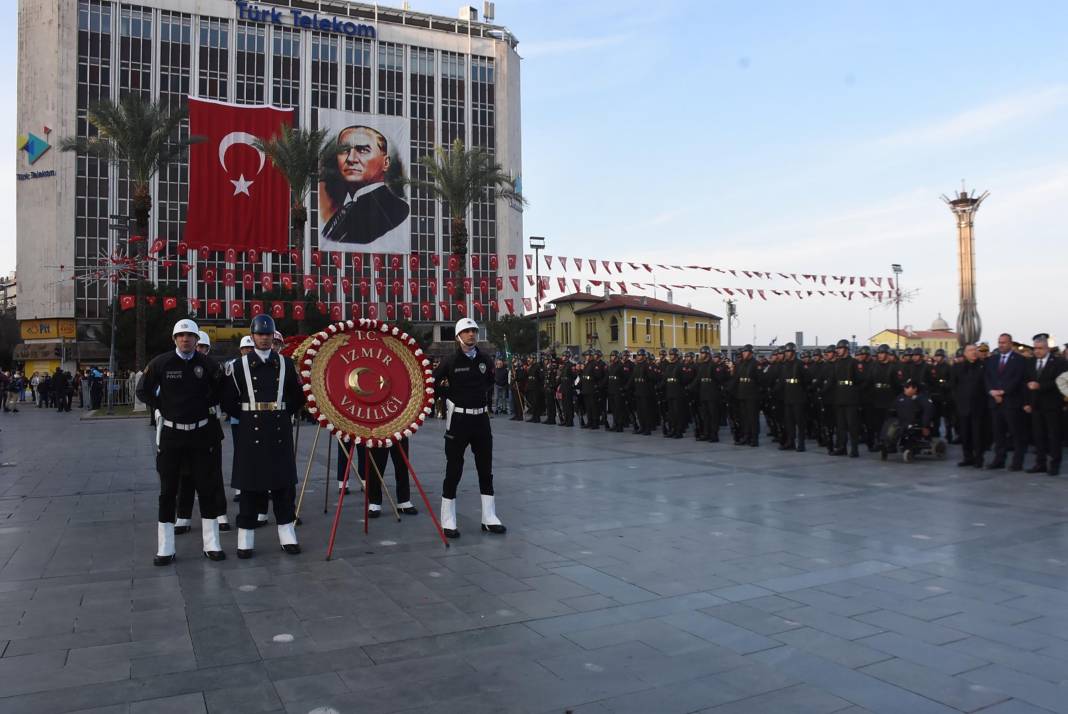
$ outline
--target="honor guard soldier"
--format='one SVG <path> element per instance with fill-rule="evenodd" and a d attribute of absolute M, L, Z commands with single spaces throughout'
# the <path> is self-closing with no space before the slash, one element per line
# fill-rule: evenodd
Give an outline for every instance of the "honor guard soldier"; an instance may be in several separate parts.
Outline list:
<path fill-rule="evenodd" d="M 696 396 L 698 419 L 695 437 L 699 441 L 705 441 L 714 442 L 718 441 L 719 419 L 720 385 L 716 365 L 713 361 L 710 347 L 703 345 L 700 349 L 700 360 L 697 365 L 695 379 L 687 388 L 690 393 Z"/>
<path fill-rule="evenodd" d="M 526 394 L 527 404 L 530 411 L 530 416 L 527 421 L 541 424 L 541 419 L 544 409 L 544 396 L 543 392 L 544 374 L 544 368 L 540 360 L 540 355 L 535 355 L 530 358 L 530 365 L 527 373 Z"/>
<path fill-rule="evenodd" d="M 836 447 L 833 455 L 846 456 L 846 443 L 848 438 L 849 446 L 849 457 L 858 458 L 860 392 L 861 388 L 861 374 L 856 361 L 849 353 L 850 346 L 848 340 L 842 339 L 836 345 L 837 356 L 833 366 L 833 400 L 836 422 Z"/>
<path fill-rule="evenodd" d="M 560 360 L 558 371 L 560 401 L 561 403 L 560 426 L 574 427 L 574 414 L 575 380 L 579 377 L 569 351 L 565 350 Z"/>
<path fill-rule="evenodd" d="M 224 385 L 223 407 L 227 413 L 239 415 L 231 486 L 241 489 L 238 518 L 238 558 L 251 558 L 254 553 L 254 537 L 258 514 L 265 511 L 269 494 L 274 506 L 280 545 L 287 554 L 300 554 L 295 531 L 295 489 L 297 478 L 293 439 L 293 419 L 305 402 L 295 366 L 291 359 L 271 349 L 276 326 L 270 316 L 261 314 L 252 319 L 251 328 L 254 350 L 231 363 Z"/>
<path fill-rule="evenodd" d="M 635 400 L 637 417 L 634 427 L 635 434 L 650 435 L 654 424 L 654 417 L 656 400 L 655 385 L 656 375 L 649 361 L 649 355 L 645 349 L 639 349 L 636 354 L 636 360 L 631 372 L 629 389 L 633 392 Z"/>
<path fill-rule="evenodd" d="M 523 360 L 518 357 L 512 357 L 512 363 L 513 373 L 511 387 L 511 394 L 513 402 L 513 415 L 510 420 L 520 421 L 524 421 L 524 414 L 526 407 L 523 395 L 525 392 L 528 376 L 528 370 Z"/>
<path fill-rule="evenodd" d="M 202 519 L 203 553 L 212 561 L 226 558 L 219 542 L 219 505 L 225 497 L 215 471 L 220 446 L 219 433 L 209 427 L 214 418 L 210 410 L 218 404 L 222 385 L 222 372 L 216 363 L 196 351 L 199 328 L 193 320 L 183 319 L 175 324 L 172 334 L 176 350 L 157 356 L 147 365 L 136 387 L 137 398 L 148 406 L 156 417 L 157 469 L 160 479 L 160 492 L 158 508 L 158 548 L 153 565 L 168 565 L 176 559 L 174 539 L 177 499 L 180 478 L 184 471 L 191 479 L 199 501 Z"/>
<path fill-rule="evenodd" d="M 584 404 L 586 415 L 586 423 L 582 428 L 599 430 L 601 417 L 600 404 L 601 404 L 600 387 L 605 375 L 603 367 L 596 359 L 596 352 L 591 349 L 585 353 L 587 361 L 582 370 L 580 392 Z"/>
<path fill-rule="evenodd" d="M 686 401 L 683 390 L 683 381 L 682 364 L 677 347 L 672 347 L 668 354 L 668 361 L 664 367 L 663 376 L 666 410 L 665 427 L 663 431 L 665 438 L 682 438 L 686 427 Z"/>
<path fill-rule="evenodd" d="M 543 358 L 543 402 L 546 416 L 545 425 L 556 425 L 557 421 L 558 404 L 556 398 L 556 393 L 558 385 L 558 374 L 556 361 L 553 354 L 546 352 Z"/>
<path fill-rule="evenodd" d="M 622 432 L 626 413 L 625 386 L 624 366 L 620 359 L 620 352 L 614 349 L 610 354 L 606 374 L 606 390 L 609 409 L 612 419 L 611 431 Z"/>
<path fill-rule="evenodd" d="M 478 325 L 472 318 L 462 318 L 456 323 L 455 330 L 457 349 L 442 359 L 432 374 L 436 384 L 448 379 L 450 390 L 447 410 L 445 438 L 446 472 L 442 489 L 441 524 L 446 538 L 459 538 L 455 502 L 457 490 L 462 474 L 466 449 L 469 445 L 475 460 L 481 498 L 481 530 L 501 535 L 507 530 L 496 515 L 492 468 L 492 434 L 487 404 L 494 384 L 492 360 L 478 349 Z"/>
<path fill-rule="evenodd" d="M 742 347 L 739 361 L 734 369 L 733 384 L 734 397 L 738 400 L 741 414 L 739 428 L 735 441 L 735 445 L 747 445 L 754 447 L 759 446 L 759 426 L 760 372 L 757 362 L 753 357 L 753 346 L 747 344 Z"/>
<path fill-rule="evenodd" d="M 946 434 L 946 441 L 952 441 L 952 417 L 947 407 L 950 400 L 950 374 L 949 365 L 946 361 L 946 353 L 944 349 L 936 349 L 933 361 L 928 367 L 926 371 L 929 397 L 934 413 L 932 424 L 932 434 L 936 437 L 940 435 L 941 422 L 945 420 Z"/>
<path fill-rule="evenodd" d="M 795 449 L 799 452 L 804 452 L 807 422 L 805 412 L 808 396 L 808 374 L 803 364 L 796 357 L 796 345 L 791 342 L 784 346 L 783 359 L 779 364 L 777 374 L 781 390 L 783 421 L 783 437 L 780 444 L 780 450 Z"/>

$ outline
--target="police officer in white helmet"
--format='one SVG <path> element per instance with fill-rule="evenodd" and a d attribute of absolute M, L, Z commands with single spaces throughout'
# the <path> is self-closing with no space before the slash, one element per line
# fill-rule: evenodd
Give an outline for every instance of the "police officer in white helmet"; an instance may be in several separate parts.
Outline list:
<path fill-rule="evenodd" d="M 507 530 L 496 515 L 492 468 L 492 437 L 489 414 L 490 396 L 494 387 L 494 359 L 478 350 L 478 324 L 471 318 L 462 318 L 456 324 L 455 330 L 457 349 L 442 359 L 433 374 L 436 385 L 447 381 L 445 451 L 447 460 L 445 480 L 442 489 L 441 522 L 445 535 L 450 538 L 461 537 L 457 526 L 455 502 L 457 487 L 461 479 L 465 452 L 469 444 L 475 460 L 482 506 L 481 531 L 500 534 Z"/>
<path fill-rule="evenodd" d="M 136 387 L 137 397 L 154 412 L 157 424 L 157 453 L 156 464 L 160 479 L 157 534 L 158 546 L 154 564 L 161 566 L 171 564 L 175 558 L 174 529 L 180 474 L 184 471 L 191 475 L 201 508 L 204 555 L 213 561 L 226 558 L 219 542 L 218 508 L 224 497 L 218 490 L 222 486 L 214 471 L 220 444 L 214 431 L 209 426 L 215 419 L 209 410 L 218 405 L 222 387 L 222 371 L 214 361 L 197 352 L 198 328 L 194 320 L 182 319 L 175 324 L 172 333 L 176 350 L 157 356 L 147 365 Z"/>

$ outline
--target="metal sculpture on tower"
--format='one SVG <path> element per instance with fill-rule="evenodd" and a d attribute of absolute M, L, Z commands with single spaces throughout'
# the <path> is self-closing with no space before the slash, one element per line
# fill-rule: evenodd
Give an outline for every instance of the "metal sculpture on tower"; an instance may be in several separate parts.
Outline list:
<path fill-rule="evenodd" d="M 982 329 L 981 320 L 978 313 L 975 289 L 974 217 L 980 205 L 990 193 L 987 191 L 976 197 L 974 190 L 969 194 L 964 188 L 962 183 L 962 190 L 953 199 L 942 194 L 942 198 L 957 218 L 958 240 L 959 276 L 959 313 L 956 325 L 960 347 L 975 342 L 979 339 Z"/>

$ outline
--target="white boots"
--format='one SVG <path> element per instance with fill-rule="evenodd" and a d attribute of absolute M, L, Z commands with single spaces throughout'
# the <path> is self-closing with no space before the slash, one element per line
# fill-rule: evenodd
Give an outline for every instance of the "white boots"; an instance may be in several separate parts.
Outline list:
<path fill-rule="evenodd" d="M 217 517 L 217 522 L 221 531 L 227 531 L 231 530 L 231 526 L 228 519 L 228 516 L 224 514 Z"/>
<path fill-rule="evenodd" d="M 219 524 L 217 520 L 213 519 L 202 519 L 202 529 L 203 551 L 205 556 L 211 560 L 218 561 L 225 559 L 225 554 L 222 550 L 219 540 Z"/>
<path fill-rule="evenodd" d="M 255 536 L 255 531 L 251 529 L 238 528 L 238 535 L 237 556 L 241 559 L 247 559 L 253 556 Z"/>
<path fill-rule="evenodd" d="M 457 528 L 455 499 L 448 499 L 443 497 L 441 503 L 441 517 L 440 515 L 441 524 L 444 534 L 448 538 L 459 538 L 460 534 Z"/>
<path fill-rule="evenodd" d="M 158 546 L 157 553 L 154 558 L 154 565 L 159 566 L 167 565 L 173 562 L 175 558 L 175 543 L 174 538 L 175 524 L 169 523 L 159 522 L 157 531 L 158 537 Z"/>
<path fill-rule="evenodd" d="M 481 531 L 497 534 L 502 534 L 506 532 L 506 528 L 497 516 L 495 510 L 495 497 L 491 495 L 481 495 L 482 512 Z M 459 538 L 460 534 L 457 527 L 455 499 L 448 499 L 443 497 L 441 504 L 441 525 L 446 538 Z"/>
<path fill-rule="evenodd" d="M 481 527 L 482 531 L 498 534 L 502 534 L 506 532 L 506 528 L 501 522 L 497 516 L 495 510 L 495 496 L 491 495 L 481 495 L 482 515 L 482 520 Z"/>
<path fill-rule="evenodd" d="M 292 555 L 299 554 L 301 550 L 296 538 L 295 521 L 287 524 L 278 526 L 278 530 L 279 542 L 283 551 Z"/>
<path fill-rule="evenodd" d="M 174 524 L 175 532 L 177 534 L 183 534 L 189 532 L 191 529 L 191 519 L 185 518 L 177 518 Z"/>

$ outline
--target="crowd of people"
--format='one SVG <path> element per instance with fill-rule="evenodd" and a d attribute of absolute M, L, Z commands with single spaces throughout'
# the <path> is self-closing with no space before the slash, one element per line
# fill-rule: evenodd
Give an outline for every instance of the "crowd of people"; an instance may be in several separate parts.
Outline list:
<path fill-rule="evenodd" d="M 586 350 L 582 360 L 568 352 L 512 359 L 509 365 L 498 355 L 493 411 L 529 422 L 580 428 L 650 435 L 658 429 L 666 438 L 682 439 L 690 430 L 697 441 L 718 442 L 726 426 L 735 445 L 759 446 L 762 429 L 781 450 L 805 451 L 811 442 L 837 456 L 859 457 L 862 444 L 869 452 L 891 453 L 911 444 L 904 440 L 958 442 L 963 451 L 960 467 L 1021 470 L 1030 446 L 1036 456 L 1028 472 L 1059 475 L 1068 409 L 1068 363 L 1045 334 L 1034 335 L 1031 347 L 1014 344 L 1010 334 L 1001 334 L 993 351 L 985 343 L 968 345 L 951 355 L 940 349 L 930 354 L 919 348 L 897 351 L 886 345 L 853 349 L 846 339 L 821 351 L 799 352 L 792 342 L 759 358 L 750 344 L 742 347 L 735 359 L 704 346 L 697 354 L 672 348 L 656 355 L 644 349 L 610 353 L 606 362 L 600 350 Z"/>
<path fill-rule="evenodd" d="M 107 388 L 116 389 L 116 383 L 111 372 L 91 367 L 71 372 L 58 367 L 54 372 L 34 372 L 28 378 L 21 371 L 0 371 L 0 402 L 3 412 L 17 413 L 20 405 L 28 404 L 41 408 L 53 408 L 61 412 L 69 412 L 76 398 L 80 408 L 100 409 L 104 402 Z"/>

